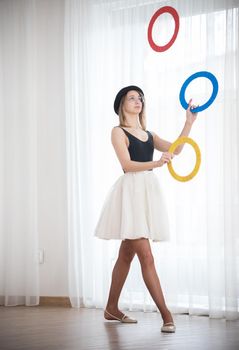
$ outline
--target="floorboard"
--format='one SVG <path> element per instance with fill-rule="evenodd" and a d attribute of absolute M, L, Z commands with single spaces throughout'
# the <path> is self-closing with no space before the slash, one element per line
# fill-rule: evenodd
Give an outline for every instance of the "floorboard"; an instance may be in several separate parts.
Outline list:
<path fill-rule="evenodd" d="M 53 307 L 0 307 L 0 350 L 7 350 L 104 350 L 154 350 L 152 349 L 162 350 L 239 350 L 239 321 L 229 321 L 214 319 L 203 316 L 174 315 L 174 319 L 177 327 L 176 334 L 164 334 L 160 332 L 162 321 L 159 313 L 150 313 L 136 312 L 127 314 L 138 319 L 138 324 L 122 324 L 116 321 L 107 321 L 103 319 L 103 314 L 102 310 L 90 309 L 80 309 Z"/>

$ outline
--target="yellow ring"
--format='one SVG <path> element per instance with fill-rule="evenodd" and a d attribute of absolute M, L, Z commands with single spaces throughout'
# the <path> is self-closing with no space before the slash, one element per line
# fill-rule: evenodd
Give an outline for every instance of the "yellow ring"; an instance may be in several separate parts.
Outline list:
<path fill-rule="evenodd" d="M 171 153 L 173 153 L 177 147 L 183 143 L 189 143 L 194 148 L 196 155 L 196 162 L 195 166 L 193 170 L 189 175 L 185 176 L 181 176 L 177 174 L 174 170 L 172 166 L 172 162 L 168 163 L 168 169 L 171 174 L 176 180 L 184 182 L 191 180 L 197 173 L 199 169 L 201 162 L 201 155 L 199 147 L 196 143 L 195 141 L 188 137 L 180 137 L 171 145 L 168 152 Z"/>

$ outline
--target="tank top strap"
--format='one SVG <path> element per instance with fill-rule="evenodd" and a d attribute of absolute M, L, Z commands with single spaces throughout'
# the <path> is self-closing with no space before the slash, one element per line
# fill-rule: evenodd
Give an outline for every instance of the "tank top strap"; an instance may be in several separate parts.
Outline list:
<path fill-rule="evenodd" d="M 124 132 L 126 135 L 127 136 L 131 137 L 135 137 L 135 136 L 126 130 L 122 127 L 119 126 Z"/>
<path fill-rule="evenodd" d="M 128 135 L 131 136 L 135 137 L 135 136 L 120 126 L 116 126 L 122 129 L 126 135 L 127 137 Z M 153 137 L 150 131 L 146 130 L 145 131 L 148 135 L 151 139 Z"/>
<path fill-rule="evenodd" d="M 118 126 L 119 128 L 123 130 L 126 135 L 128 136 L 128 134 L 131 134 L 125 130 L 125 129 L 120 126 Z"/>

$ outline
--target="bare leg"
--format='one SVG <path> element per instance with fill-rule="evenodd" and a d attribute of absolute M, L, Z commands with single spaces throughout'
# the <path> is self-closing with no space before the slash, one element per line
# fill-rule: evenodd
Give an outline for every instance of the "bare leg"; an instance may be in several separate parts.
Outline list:
<path fill-rule="evenodd" d="M 132 250 L 135 251 L 139 259 L 141 266 L 142 273 L 144 281 L 152 297 L 160 312 L 163 319 L 164 323 L 173 322 L 172 316 L 166 305 L 165 301 L 158 276 L 155 268 L 154 259 L 151 250 L 150 244 L 148 239 L 141 238 L 143 239 L 139 239 L 130 241 L 131 242 Z"/>
<path fill-rule="evenodd" d="M 119 318 L 122 318 L 123 314 L 118 308 L 118 302 L 120 295 L 122 289 L 128 274 L 130 267 L 131 261 L 133 260 L 135 253 L 132 249 L 129 239 L 124 241 L 122 241 L 119 252 L 119 255 L 114 267 L 112 274 L 112 280 L 108 300 L 106 307 L 106 310 L 113 315 Z M 105 319 L 113 319 L 105 313 Z"/>

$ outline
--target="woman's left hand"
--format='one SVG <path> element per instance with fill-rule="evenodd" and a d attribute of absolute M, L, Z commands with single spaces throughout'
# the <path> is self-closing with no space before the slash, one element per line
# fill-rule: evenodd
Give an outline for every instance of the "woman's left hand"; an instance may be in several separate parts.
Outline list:
<path fill-rule="evenodd" d="M 189 102 L 188 109 L 187 107 L 186 114 L 186 121 L 192 125 L 196 119 L 198 113 L 194 113 L 190 110 L 195 108 L 199 106 L 193 105 L 192 104 L 192 99 L 190 99 Z"/>

